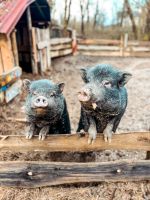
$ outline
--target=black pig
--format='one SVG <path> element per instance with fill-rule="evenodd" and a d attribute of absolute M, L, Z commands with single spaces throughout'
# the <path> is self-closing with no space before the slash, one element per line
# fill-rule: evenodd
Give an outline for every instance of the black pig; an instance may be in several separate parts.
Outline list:
<path fill-rule="evenodd" d="M 81 69 L 82 78 L 85 83 L 85 85 L 78 94 L 78 98 L 81 103 L 81 114 L 77 132 L 79 132 L 82 130 L 89 133 L 88 144 L 93 143 L 96 138 L 97 132 L 104 134 L 104 140 L 110 142 L 112 137 L 112 133 L 115 132 L 124 113 L 127 105 L 127 92 L 124 86 L 132 76 L 130 73 L 124 72 L 117 69 L 110 65 L 105 64 L 101 64 L 87 69 Z"/>
<path fill-rule="evenodd" d="M 55 84 L 51 81 L 46 79 L 34 81 L 30 82 L 32 81 L 26 79 L 22 82 L 24 83 L 24 88 L 27 90 L 28 94 L 26 99 L 25 110 L 27 115 L 28 121 L 30 124 L 29 130 L 26 134 L 26 139 L 31 139 L 34 134 L 39 134 L 39 139 L 43 141 L 48 133 L 59 134 L 63 134 L 70 133 L 70 122 L 68 113 L 65 99 L 62 93 L 64 87 L 64 83 L 56 84 Z"/>

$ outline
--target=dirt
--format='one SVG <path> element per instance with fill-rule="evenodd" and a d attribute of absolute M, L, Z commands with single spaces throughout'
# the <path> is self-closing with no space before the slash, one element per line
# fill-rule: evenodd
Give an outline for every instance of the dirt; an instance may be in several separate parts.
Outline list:
<path fill-rule="evenodd" d="M 150 59 L 146 58 L 122 58 L 100 57 L 93 57 L 77 55 L 78 56 L 69 56 L 53 60 L 53 71 L 48 72 L 42 76 L 34 76 L 24 73 L 22 78 L 27 78 L 32 80 L 42 78 L 47 78 L 51 79 L 55 82 L 65 82 L 64 94 L 66 98 L 72 126 L 72 132 L 76 132 L 78 122 L 80 113 L 80 105 L 77 99 L 77 93 L 79 89 L 83 84 L 80 75 L 80 68 L 94 65 L 100 63 L 109 63 L 123 70 L 131 72 L 134 75 L 127 85 L 129 101 L 126 112 L 118 128 L 118 132 L 137 131 L 150 131 L 150 83 L 149 79 L 150 75 Z M 0 200 L 18 200 L 22 199 L 45 200 L 51 200 L 55 199 L 66 200 L 78 200 L 82 199 L 99 200 L 121 200 L 146 200 L 150 199 L 150 182 L 127 182 L 123 183 L 119 182 L 117 183 L 102 183 L 94 185 L 88 184 L 78 186 L 58 187 L 48 187 L 33 189 L 24 189 L 0 188 Z M 85 162 L 92 161 L 96 162 L 101 161 L 108 161 L 122 159 L 145 159 L 146 152 L 142 151 L 114 151 L 106 150 L 101 152 L 81 153 L 35 153 L 31 152 L 27 153 L 16 153 L 8 152 L 0 153 L 0 160 L 35 160 L 56 161 Z M 24 122 L 10 121 L 10 117 L 13 121 L 15 118 L 25 118 L 24 109 L 25 93 L 24 91 L 8 105 L 1 108 L 3 112 L 0 118 L 0 135 L 13 134 L 24 134 L 26 125 Z"/>

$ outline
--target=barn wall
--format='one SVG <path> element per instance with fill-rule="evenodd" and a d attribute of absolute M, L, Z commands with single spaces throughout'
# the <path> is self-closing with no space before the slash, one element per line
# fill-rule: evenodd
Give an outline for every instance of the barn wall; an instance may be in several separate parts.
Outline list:
<path fill-rule="evenodd" d="M 13 55 L 11 48 L 10 38 L 3 34 L 0 34 L 0 74 L 2 74 L 2 73 L 10 71 L 14 66 L 14 62 Z"/>

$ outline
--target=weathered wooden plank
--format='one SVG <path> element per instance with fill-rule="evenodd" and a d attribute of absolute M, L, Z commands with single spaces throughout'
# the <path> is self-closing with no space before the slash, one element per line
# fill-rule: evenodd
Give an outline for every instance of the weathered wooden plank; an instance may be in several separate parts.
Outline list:
<path fill-rule="evenodd" d="M 13 99 L 15 97 L 21 92 L 22 81 L 20 80 L 19 80 L 14 83 L 6 90 L 5 95 L 5 99 L 6 103 L 7 103 Z"/>
<path fill-rule="evenodd" d="M 78 42 L 78 44 L 93 45 L 120 45 L 120 40 L 114 40 L 100 39 L 84 39 L 86 40 L 83 39 L 79 39 Z"/>
<path fill-rule="evenodd" d="M 118 46 L 104 46 L 100 45 L 102 46 L 98 45 L 100 46 L 92 45 L 78 45 L 78 49 L 80 50 L 89 51 L 119 51 L 120 49 L 120 47 Z"/>
<path fill-rule="evenodd" d="M 122 161 L 94 163 L 75 163 L 53 162 L 40 162 L 34 161 L 28 162 L 18 161 L 0 162 L 0 186 L 20 187 L 29 188 L 33 188 L 37 187 L 58 185 L 67 184 L 81 183 L 106 182 L 115 182 L 122 181 L 120 182 L 129 181 L 141 181 L 150 180 L 150 160 L 144 161 L 127 161 Z"/>
<path fill-rule="evenodd" d="M 4 92 L 0 92 L 0 104 L 4 102 L 5 97 Z"/>
<path fill-rule="evenodd" d="M 22 73 L 22 69 L 19 67 L 14 67 L 13 69 L 5 73 L 2 73 L 0 76 L 0 90 L 1 88 L 2 87 L 12 82 L 13 81 L 14 81 L 20 77 Z"/>
<path fill-rule="evenodd" d="M 72 36 L 71 34 L 72 40 L 72 53 L 74 56 L 77 52 L 77 41 L 76 30 L 72 30 Z"/>
<path fill-rule="evenodd" d="M 137 52 L 133 51 L 125 51 L 124 54 L 124 56 L 129 57 L 142 57 L 140 58 L 145 57 L 150 57 L 150 52 L 144 52 L 140 51 L 142 52 L 138 51 L 140 52 L 136 51 Z"/>
<path fill-rule="evenodd" d="M 42 54 L 42 50 L 40 49 L 38 49 L 39 60 L 38 58 L 38 60 L 40 64 L 39 69 L 40 67 L 40 73 L 42 74 L 44 71 L 44 67 L 43 69 L 44 63 L 44 62 Z M 38 28 L 36 28 L 36 32 L 37 40 L 38 44 L 41 40 L 40 29 Z"/>
<path fill-rule="evenodd" d="M 19 60 L 18 51 L 16 37 L 16 30 L 12 30 L 14 31 L 12 32 L 10 37 L 11 39 L 12 50 L 14 59 L 14 64 L 17 66 L 19 66 Z"/>
<path fill-rule="evenodd" d="M 142 53 L 146 52 L 149 52 L 150 54 L 150 47 L 141 47 L 143 46 L 136 47 L 132 46 L 134 47 L 129 46 L 131 47 L 127 47 L 126 50 L 126 51 L 139 52 L 144 52 Z"/>
<path fill-rule="evenodd" d="M 94 56 L 117 56 L 115 57 L 119 56 L 122 56 L 122 52 L 120 51 L 89 51 L 91 50 L 88 51 L 78 50 L 79 53 L 83 55 Z"/>
<path fill-rule="evenodd" d="M 13 54 L 10 46 L 9 43 L 10 38 L 9 38 L 4 34 L 0 34 L 0 63 L 1 61 L 0 67 L 1 65 L 3 70 L 2 71 L 0 70 L 2 72 L 7 72 L 13 69 L 14 65 L 14 63 Z"/>
<path fill-rule="evenodd" d="M 37 48 L 40 50 L 44 48 L 45 48 L 50 45 L 50 41 L 46 40 L 44 41 L 39 41 L 37 45 Z"/>
<path fill-rule="evenodd" d="M 148 41 L 128 41 L 128 46 L 145 46 L 149 47 L 150 46 L 150 42 Z"/>
<path fill-rule="evenodd" d="M 51 69 L 52 71 L 51 64 L 51 59 L 50 52 L 51 48 L 50 37 L 50 30 L 49 26 L 46 30 L 45 38 L 49 41 L 49 44 L 46 48 L 47 64 L 47 69 Z"/>
<path fill-rule="evenodd" d="M 51 51 L 51 56 L 52 58 L 61 56 L 68 55 L 72 53 L 72 49 L 65 49 L 63 50 Z"/>
<path fill-rule="evenodd" d="M 58 50 L 71 48 L 71 43 L 66 44 L 68 43 L 64 44 L 53 45 L 51 48 L 51 52 L 52 51 Z"/>
<path fill-rule="evenodd" d="M 98 135 L 96 140 L 94 144 L 90 145 L 87 144 L 88 136 L 89 135 L 85 135 L 85 137 L 81 137 L 77 134 L 59 135 L 50 135 L 43 141 L 39 141 L 37 136 L 33 137 L 33 139 L 29 140 L 26 139 L 25 136 L 11 136 L 11 135 L 4 138 L 6 136 L 1 136 L 0 145 L 0 151 L 13 151 L 17 152 L 38 151 L 61 152 L 77 152 L 94 151 L 98 151 L 106 149 L 110 149 L 121 150 L 125 149 L 128 150 L 141 150 L 150 151 L 150 132 L 131 132 L 133 133 L 129 133 L 117 134 L 113 135 L 111 143 L 108 143 L 104 142 L 103 135 L 101 134 Z"/>
<path fill-rule="evenodd" d="M 30 5 L 27 9 L 27 13 L 26 11 L 27 17 L 27 25 L 29 34 L 29 38 L 30 50 L 31 59 L 32 73 L 34 74 L 38 74 L 38 70 L 35 56 L 36 55 L 34 50 L 36 49 L 35 45 L 35 41 L 34 40 L 35 36 L 33 36 L 34 32 L 32 30 L 32 20 L 31 16 Z"/>
<path fill-rule="evenodd" d="M 71 44 L 72 38 L 53 38 L 51 39 L 51 43 L 52 47 L 54 45 L 60 44 L 69 43 L 70 42 Z"/>

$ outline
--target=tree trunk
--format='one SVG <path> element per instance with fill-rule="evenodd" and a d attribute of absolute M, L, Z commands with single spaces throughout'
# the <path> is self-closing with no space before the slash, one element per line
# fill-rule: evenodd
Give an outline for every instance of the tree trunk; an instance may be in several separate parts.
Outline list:
<path fill-rule="evenodd" d="M 149 41 L 150 39 L 150 0 L 148 0 L 147 3 L 147 9 L 146 22 L 145 30 L 145 34 L 147 34 L 148 38 Z"/>
<path fill-rule="evenodd" d="M 71 9 L 71 6 L 72 0 L 69 0 L 69 4 L 68 5 L 68 0 L 65 0 L 65 6 L 64 19 L 64 35 L 67 36 L 67 29 L 70 19 L 70 15 L 71 11 L 70 13 Z"/>
<path fill-rule="evenodd" d="M 125 3 L 124 1 L 123 9 L 121 14 L 120 27 L 124 26 L 123 25 L 123 21 L 125 12 Z"/>
<path fill-rule="evenodd" d="M 97 17 L 99 13 L 98 0 L 97 0 L 96 7 L 95 15 L 94 16 L 93 28 L 94 30 L 97 24 Z"/>
<path fill-rule="evenodd" d="M 84 22 L 84 10 L 83 3 L 85 3 L 81 0 L 80 0 L 80 4 L 81 16 L 81 31 L 82 35 L 85 35 L 85 31 Z"/>
<path fill-rule="evenodd" d="M 86 8 L 87 16 L 87 24 L 88 26 L 90 21 L 89 10 L 89 5 L 90 1 L 88 0 Z"/>
<path fill-rule="evenodd" d="M 137 29 L 134 18 L 130 5 L 128 0 L 125 0 L 125 3 L 127 11 L 128 14 L 132 23 L 132 29 L 134 34 L 134 38 L 137 40 L 138 39 L 137 34 Z"/>

